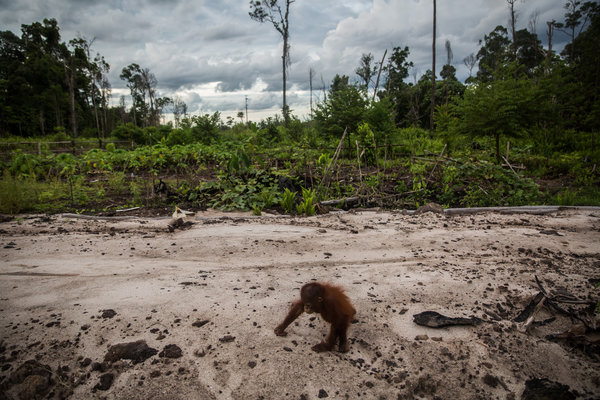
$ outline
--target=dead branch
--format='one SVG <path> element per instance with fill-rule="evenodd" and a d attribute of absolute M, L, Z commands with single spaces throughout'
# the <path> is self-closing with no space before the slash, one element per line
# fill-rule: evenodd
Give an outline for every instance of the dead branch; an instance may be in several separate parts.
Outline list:
<path fill-rule="evenodd" d="M 520 177 L 513 168 L 511 164 L 509 162 L 506 157 L 502 156 L 503 159 L 515 175 L 515 176 Z"/>
<path fill-rule="evenodd" d="M 362 184 L 363 179 L 362 174 L 361 165 L 360 161 L 361 155 L 359 152 L 359 147 L 358 140 L 355 141 L 356 147 L 356 151 L 358 168 L 359 172 L 359 181 Z"/>
<path fill-rule="evenodd" d="M 328 185 L 329 177 L 329 173 L 332 168 L 335 164 L 336 163 L 340 153 L 343 146 L 344 140 L 346 136 L 347 132 L 347 128 L 346 128 L 339 143 L 332 159 L 328 165 L 323 175 L 323 177 L 320 184 L 319 183 L 319 188 L 326 184 Z"/>
<path fill-rule="evenodd" d="M 362 197 L 358 196 L 354 197 L 350 197 L 346 198 L 329 200 L 317 203 L 321 206 L 332 206 L 340 204 L 347 206 L 350 206 L 359 203 L 362 199 Z"/>
<path fill-rule="evenodd" d="M 538 303 L 534 308 L 531 314 L 522 326 L 522 331 L 525 332 L 529 330 L 529 328 L 534 321 L 535 316 L 543 306 L 545 301 L 548 299 L 543 295 L 542 294 L 541 299 Z"/>
<path fill-rule="evenodd" d="M 543 292 L 539 292 L 531 301 L 525 308 L 514 320 L 516 322 L 523 322 L 529 319 L 534 314 L 537 309 L 538 305 L 544 301 L 545 295 Z"/>
<path fill-rule="evenodd" d="M 547 324 L 555 320 L 552 318 L 539 322 L 534 321 L 535 316 L 544 305 L 569 317 L 573 320 L 577 320 L 583 324 L 586 328 L 592 329 L 589 323 L 574 312 L 563 308 L 557 303 L 562 302 L 570 304 L 583 304 L 587 305 L 596 304 L 592 302 L 579 300 L 571 296 L 562 295 L 552 296 L 548 293 L 542 284 L 537 275 L 534 275 L 536 283 L 540 291 L 530 302 L 525 308 L 514 320 L 516 323 L 523 323 L 518 329 L 525 333 L 531 326 L 539 326 Z"/>
<path fill-rule="evenodd" d="M 436 159 L 435 164 L 430 173 L 428 179 L 427 177 L 427 181 L 430 181 L 435 170 L 437 166 L 447 147 L 447 144 L 445 144 L 444 147 L 438 157 L 436 157 Z"/>
<path fill-rule="evenodd" d="M 543 294 L 546 299 L 546 303 L 551 307 L 557 311 L 571 318 L 571 319 L 575 319 L 583 323 L 588 328 L 592 329 L 588 322 L 573 312 L 565 309 L 556 303 L 558 300 L 554 297 L 549 296 L 547 292 L 541 283 L 537 275 L 534 275 L 537 285 L 540 290 Z"/>

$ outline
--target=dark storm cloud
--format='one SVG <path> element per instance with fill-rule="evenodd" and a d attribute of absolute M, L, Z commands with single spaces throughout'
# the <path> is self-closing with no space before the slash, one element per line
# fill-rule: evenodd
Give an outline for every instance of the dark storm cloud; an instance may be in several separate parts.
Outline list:
<path fill-rule="evenodd" d="M 215 26 L 206 29 L 203 35 L 203 40 L 209 41 L 225 41 L 243 39 L 246 35 L 248 33 L 241 29 L 236 26 Z"/>
<path fill-rule="evenodd" d="M 251 97 L 250 104 L 256 111 L 281 108 L 281 36 L 270 23 L 261 24 L 248 18 L 249 5 L 247 0 L 103 0 L 0 1 L 0 22 L 3 28 L 20 34 L 20 25 L 56 17 L 64 42 L 78 36 L 94 40 L 93 51 L 101 53 L 111 66 L 110 79 L 116 100 L 120 94 L 127 94 L 124 82 L 118 78 L 122 68 L 134 62 L 151 70 L 157 76 L 159 94 L 170 96 L 181 95 L 188 104 L 189 110 L 240 110 L 246 95 Z M 355 70 L 363 53 L 372 53 L 377 61 L 388 48 L 410 46 L 409 59 L 415 63 L 415 72 L 419 75 L 431 68 L 431 34 L 432 6 L 430 0 L 324 0 L 319 2 L 299 0 L 293 3 L 290 15 L 291 53 L 288 86 L 289 103 L 297 110 L 308 107 L 307 93 L 310 67 L 315 71 L 314 88 L 328 85 L 336 74 L 345 74 L 356 80 Z M 462 80 L 469 74 L 461 59 L 479 50 L 478 41 L 499 25 L 507 26 L 508 10 L 505 0 L 449 0 L 438 3 L 437 52 L 439 71 L 446 60 L 444 42 L 449 39 L 454 55 L 453 62 Z M 518 15 L 517 28 L 527 28 L 532 15 L 537 15 L 536 33 L 546 44 L 545 27 L 548 20 L 564 21 L 563 4 L 556 0 L 530 0 L 516 3 Z M 554 47 L 560 49 L 568 39 L 558 31 L 554 38 Z"/>

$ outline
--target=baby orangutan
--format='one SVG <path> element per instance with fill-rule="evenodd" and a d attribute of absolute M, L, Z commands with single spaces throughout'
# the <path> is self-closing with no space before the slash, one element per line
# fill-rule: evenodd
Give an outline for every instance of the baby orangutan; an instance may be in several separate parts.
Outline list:
<path fill-rule="evenodd" d="M 314 312 L 320 314 L 324 320 L 330 324 L 330 330 L 326 340 L 312 347 L 315 352 L 331 351 L 339 339 L 339 344 L 338 348 L 340 352 L 345 352 L 349 351 L 349 347 L 347 339 L 347 330 L 354 317 L 356 311 L 341 287 L 325 283 L 312 282 L 304 285 L 301 289 L 300 294 L 300 299 L 293 303 L 289 312 L 282 323 L 276 327 L 274 331 L 277 336 L 287 336 L 285 329 L 297 318 L 304 312 L 309 314 Z"/>

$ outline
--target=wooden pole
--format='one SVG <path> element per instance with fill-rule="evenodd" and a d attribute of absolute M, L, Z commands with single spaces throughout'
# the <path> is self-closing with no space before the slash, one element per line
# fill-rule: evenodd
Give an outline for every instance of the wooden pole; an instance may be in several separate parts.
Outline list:
<path fill-rule="evenodd" d="M 382 70 L 383 63 L 387 53 L 387 49 L 386 49 L 380 63 L 377 77 L 373 95 L 373 101 L 375 101 L 375 99 L 378 87 L 379 81 L 380 81 L 380 77 Z"/>
<path fill-rule="evenodd" d="M 434 129 L 434 122 L 435 100 L 435 87 L 436 81 L 435 83 L 436 67 L 436 0 L 433 0 L 433 29 L 432 52 L 432 83 L 431 102 L 430 125 L 430 130 L 433 131 Z"/>

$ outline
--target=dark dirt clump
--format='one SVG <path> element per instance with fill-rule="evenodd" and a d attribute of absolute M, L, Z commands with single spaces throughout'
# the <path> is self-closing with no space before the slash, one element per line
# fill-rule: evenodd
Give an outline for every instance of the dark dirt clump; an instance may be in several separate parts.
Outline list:
<path fill-rule="evenodd" d="M 169 344 L 159 353 L 159 357 L 170 358 L 178 358 L 182 357 L 182 349 L 178 346 L 174 344 Z"/>
<path fill-rule="evenodd" d="M 114 362 L 123 359 L 131 360 L 135 364 L 142 362 L 158 353 L 156 349 L 149 347 L 144 339 L 134 342 L 124 343 L 111 346 L 104 358 L 105 361 L 110 362 Z"/>

